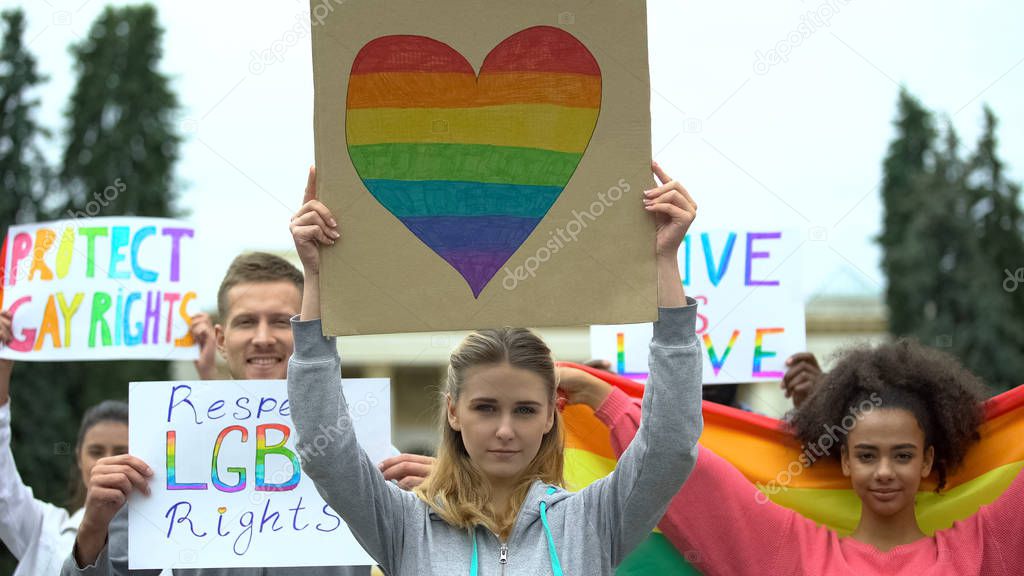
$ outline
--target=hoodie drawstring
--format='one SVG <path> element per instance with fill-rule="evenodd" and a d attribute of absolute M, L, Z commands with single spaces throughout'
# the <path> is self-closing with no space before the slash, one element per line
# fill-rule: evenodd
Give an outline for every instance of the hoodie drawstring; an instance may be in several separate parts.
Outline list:
<path fill-rule="evenodd" d="M 478 576 L 478 559 L 477 544 L 476 529 L 474 528 L 471 530 L 472 534 L 472 542 L 473 546 L 472 553 L 470 571 L 470 576 Z"/>
<path fill-rule="evenodd" d="M 563 576 L 563 572 L 561 568 L 554 541 L 551 533 L 546 515 L 546 502 L 540 502 L 540 515 L 547 539 L 551 565 L 554 576 Z M 554 494 L 557 488 L 549 487 L 547 491 L 548 495 Z"/>
<path fill-rule="evenodd" d="M 550 560 L 551 565 L 554 576 L 564 576 L 557 553 L 554 540 L 548 522 L 546 514 L 546 502 L 542 501 L 539 505 L 541 521 L 544 528 L 547 541 Z M 476 532 L 475 528 L 471 530 L 472 534 L 472 545 L 473 543 L 470 571 L 470 576 L 478 576 L 478 552 Z M 553 494 L 558 490 L 554 487 L 550 487 L 547 490 L 548 496 Z"/>

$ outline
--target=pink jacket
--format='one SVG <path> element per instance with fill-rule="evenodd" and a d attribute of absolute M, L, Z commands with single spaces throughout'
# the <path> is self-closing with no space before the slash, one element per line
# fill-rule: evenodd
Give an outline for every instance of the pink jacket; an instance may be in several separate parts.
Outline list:
<path fill-rule="evenodd" d="M 1008 575 L 1024 574 L 1024 473 L 1019 474 L 1006 491 L 991 505 L 982 507 L 975 515 L 933 535 L 885 552 L 850 538 L 844 538 L 795 512 L 770 502 L 761 505 L 755 497 L 759 491 L 735 467 L 709 450 L 701 447 L 696 466 L 683 488 L 676 494 L 659 526 L 667 538 L 705 575 L 799 575 L 858 576 L 886 575 L 927 576 Z M 622 391 L 615 389 L 595 415 L 610 428 L 612 447 L 618 455 L 629 445 L 640 423 L 640 407 Z"/>

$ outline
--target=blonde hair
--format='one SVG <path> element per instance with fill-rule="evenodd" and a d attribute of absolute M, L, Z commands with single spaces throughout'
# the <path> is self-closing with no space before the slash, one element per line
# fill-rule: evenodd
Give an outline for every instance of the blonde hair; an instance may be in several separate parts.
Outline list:
<path fill-rule="evenodd" d="M 504 328 L 477 331 L 466 337 L 450 357 L 446 382 L 441 391 L 441 409 L 440 419 L 441 439 L 435 464 L 430 475 L 414 492 L 450 525 L 468 529 L 480 523 L 500 537 L 507 537 L 534 479 L 558 486 L 564 485 L 563 470 L 564 430 L 560 413 L 555 408 L 557 393 L 556 371 L 550 349 L 536 334 L 524 328 Z M 550 409 L 555 410 L 552 429 L 543 436 L 539 450 L 523 474 L 512 495 L 512 501 L 500 517 L 493 512 L 489 487 L 480 469 L 471 459 L 464 445 L 461 434 L 450 426 L 447 417 L 446 396 L 456 403 L 462 393 L 466 370 L 488 364 L 505 364 L 535 373 L 547 384 Z"/>

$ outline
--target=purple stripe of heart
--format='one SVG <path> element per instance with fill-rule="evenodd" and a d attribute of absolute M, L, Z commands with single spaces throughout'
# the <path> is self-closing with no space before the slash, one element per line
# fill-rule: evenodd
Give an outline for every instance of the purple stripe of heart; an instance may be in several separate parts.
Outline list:
<path fill-rule="evenodd" d="M 406 217 L 400 219 L 416 236 L 433 249 L 460 273 L 470 286 L 476 298 L 494 275 L 531 233 L 541 219 L 504 216 L 441 216 L 436 217 Z"/>

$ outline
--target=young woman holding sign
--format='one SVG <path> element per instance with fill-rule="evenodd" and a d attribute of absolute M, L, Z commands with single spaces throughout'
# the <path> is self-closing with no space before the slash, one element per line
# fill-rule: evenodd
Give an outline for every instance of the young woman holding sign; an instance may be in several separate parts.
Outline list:
<path fill-rule="evenodd" d="M 288 374 L 290 400 L 305 471 L 374 559 L 392 576 L 415 574 L 498 574 L 508 570 L 517 574 L 608 574 L 650 532 L 693 466 L 702 423 L 700 411 L 701 347 L 694 334 L 696 303 L 684 296 L 676 259 L 677 250 L 696 214 L 696 205 L 685 189 L 655 165 L 654 170 L 662 185 L 645 193 L 644 206 L 656 218 L 660 316 L 651 346 L 651 381 L 644 399 L 645 415 L 638 437 L 613 474 L 574 494 L 562 487 L 563 428 L 556 406 L 557 377 L 550 350 L 529 330 L 509 328 L 477 331 L 466 338 L 451 356 L 443 404 L 441 445 L 434 470 L 413 494 L 387 482 L 358 445 L 340 383 L 340 363 L 334 338 L 323 337 L 319 314 L 319 251 L 328 250 L 341 237 L 331 212 L 315 198 L 315 175 L 311 172 L 304 205 L 292 219 L 291 230 L 306 276 L 301 317 L 293 321 L 295 348 Z"/>
<path fill-rule="evenodd" d="M 1024 566 L 1024 473 L 1019 472 L 999 498 L 968 518 L 929 536 L 920 529 L 915 511 L 915 500 L 923 480 L 935 471 L 941 491 L 949 473 L 957 469 L 978 437 L 984 386 L 951 356 L 906 341 L 849 351 L 791 418 L 792 430 L 807 448 L 837 459 L 861 503 L 860 521 L 854 532 L 845 538 L 796 512 L 773 503 L 728 462 L 701 446 L 695 470 L 673 501 L 659 526 L 667 538 L 705 575 L 818 574 L 861 576 L 901 574 L 947 576 L 1020 574 Z M 641 408 L 623 393 L 591 374 L 582 374 L 562 384 L 570 403 L 588 404 L 610 429 L 615 452 L 626 451 L 642 420 Z M 833 446 L 833 431 L 843 431 L 840 440 Z"/>
<path fill-rule="evenodd" d="M 0 359 L 0 538 L 19 562 L 14 576 L 58 573 L 65 557 L 71 550 L 84 513 L 85 488 L 98 460 L 104 457 L 126 453 L 128 445 L 128 406 L 125 402 L 106 401 L 89 409 L 85 414 L 80 425 L 74 452 L 71 509 L 77 511 L 71 514 L 64 508 L 34 498 L 32 490 L 21 481 L 11 450 L 11 413 L 9 393 L 13 361 Z M 12 339 L 12 319 L 6 311 L 0 314 L 0 342 L 7 343 Z"/>

